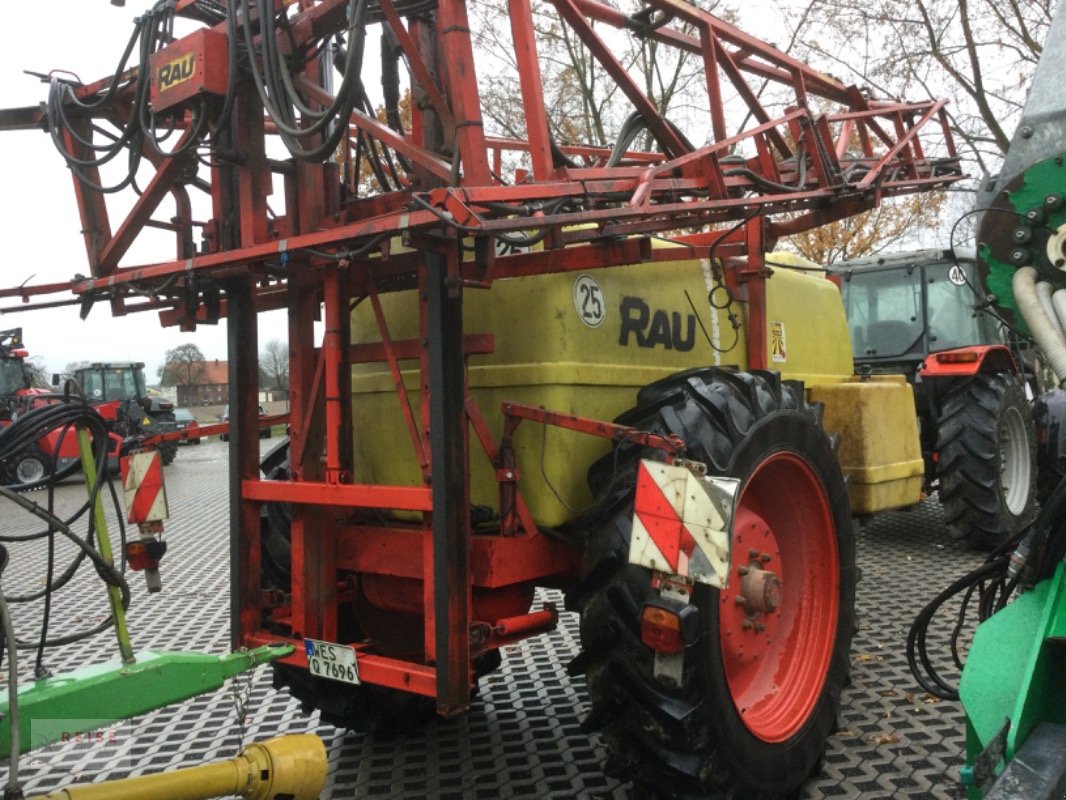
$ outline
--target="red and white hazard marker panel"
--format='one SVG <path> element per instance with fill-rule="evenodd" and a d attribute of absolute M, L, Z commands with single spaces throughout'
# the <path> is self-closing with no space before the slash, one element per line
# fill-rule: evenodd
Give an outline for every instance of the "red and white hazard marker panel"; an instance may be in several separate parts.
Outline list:
<path fill-rule="evenodd" d="M 730 561 L 730 541 L 734 504 L 740 481 L 732 478 L 698 476 L 687 466 L 642 460 L 638 472 L 629 558 L 630 563 L 722 588 L 726 585 Z"/>
<path fill-rule="evenodd" d="M 168 510 L 163 475 L 162 465 L 159 452 L 153 449 L 134 453 L 124 458 L 121 464 L 125 504 L 127 509 L 129 522 L 143 526 L 168 519 Z"/>

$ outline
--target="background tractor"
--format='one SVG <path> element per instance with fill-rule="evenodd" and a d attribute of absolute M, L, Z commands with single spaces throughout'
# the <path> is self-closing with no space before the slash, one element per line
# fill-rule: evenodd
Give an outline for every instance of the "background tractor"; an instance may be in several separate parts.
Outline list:
<path fill-rule="evenodd" d="M 973 258 L 957 258 L 950 252 L 924 251 L 848 261 L 833 266 L 831 273 L 839 280 L 853 345 L 856 372 L 862 375 L 903 374 L 914 390 L 927 490 L 937 489 L 952 534 L 974 546 L 991 549 L 1028 527 L 1036 514 L 1036 448 L 1031 401 L 1039 392 L 1034 371 L 997 318 L 986 310 L 990 304 Z"/>
<path fill-rule="evenodd" d="M 44 484 L 52 475 L 59 480 L 78 469 L 78 447 L 73 435 L 66 435 L 59 429 L 47 433 L 35 442 L 19 449 L 0 463 L 0 481 L 6 486 L 21 489 L 35 488 Z M 0 331 L 0 429 L 7 428 L 15 418 L 31 409 L 54 401 L 54 397 L 44 388 L 34 387 L 26 361 L 28 354 L 23 341 L 22 328 Z"/>
<path fill-rule="evenodd" d="M 78 367 L 71 376 L 77 380 L 86 399 L 107 422 L 110 429 L 123 438 L 150 436 L 174 431 L 178 429 L 174 412 L 175 405 L 165 398 L 150 395 L 147 390 L 142 362 L 98 362 Z M 177 441 L 164 441 L 157 444 L 163 465 L 169 465 L 176 457 L 178 446 Z"/>
<path fill-rule="evenodd" d="M 131 47 L 145 62 L 94 85 L 53 80 L 48 104 L 3 112 L 0 125 L 47 128 L 75 177 L 91 275 L 71 283 L 84 310 L 107 303 L 117 313 L 150 310 L 184 330 L 225 317 L 229 329 L 232 643 L 243 648 L 282 641 L 296 646 L 276 667 L 275 680 L 337 727 L 394 731 L 468 709 L 479 678 L 495 668 L 506 645 L 557 626 L 556 605 L 533 606 L 536 586 L 562 590 L 567 608 L 581 615 L 581 651 L 570 667 L 589 681 L 588 730 L 602 733 L 611 773 L 634 783 L 636 796 L 777 798 L 792 795 L 820 763 L 847 678 L 855 583 L 852 517 L 919 502 L 924 472 L 910 387 L 900 375 L 856 377 L 838 288 L 772 249 L 781 237 L 870 209 L 883 198 L 947 186 L 962 176 L 941 101 L 884 102 L 834 80 L 691 4 L 654 0 L 632 17 L 596 0 L 551 0 L 551 7 L 634 109 L 613 145 L 558 143 L 553 137 L 529 2 L 507 3 L 527 140 L 494 137 L 484 127 L 472 31 L 463 0 L 406 3 L 323 1 L 161 2 L 138 18 Z M 614 56 L 615 35 L 692 56 L 707 70 L 693 108 L 708 108 L 695 146 Z M 259 463 L 258 310 L 288 310 L 291 439 Z M 135 266 L 125 258 L 140 231 L 174 231 L 174 255 Z M 112 186 L 150 186 L 130 204 L 109 205 L 105 166 L 130 165 Z M 381 30 L 384 68 L 361 75 L 366 38 Z M 401 64 L 413 96 L 410 126 L 400 119 Z M 761 103 L 764 81 L 771 81 L 788 105 Z M 386 123 L 364 91 L 380 80 Z M 47 285 L 5 290 L 22 298 L 57 291 Z M 726 128 L 732 118 L 751 120 L 738 134 Z M 284 205 L 270 207 L 274 186 L 283 187 Z M 748 108 L 727 114 L 726 95 Z"/>

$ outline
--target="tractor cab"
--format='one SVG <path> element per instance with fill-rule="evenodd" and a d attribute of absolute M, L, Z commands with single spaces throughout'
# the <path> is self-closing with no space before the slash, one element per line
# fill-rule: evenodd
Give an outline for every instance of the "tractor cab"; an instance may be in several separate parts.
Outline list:
<path fill-rule="evenodd" d="M 19 356 L 4 355 L 0 357 L 0 397 L 9 397 L 14 396 L 21 390 L 28 388 L 28 382 L 22 360 Z"/>
<path fill-rule="evenodd" d="M 949 252 L 923 251 L 914 253 L 857 260 L 834 266 L 832 271 L 839 279 L 854 352 L 856 370 L 860 373 L 905 373 L 912 382 L 924 361 L 932 353 L 979 345 L 1007 344 L 999 326 L 991 315 L 980 311 L 986 301 L 973 258 L 954 259 Z"/>
<path fill-rule="evenodd" d="M 22 332 L 21 328 L 0 331 L 0 400 L 6 403 L 11 402 L 13 398 L 29 389 L 31 382 L 24 362 L 27 352 L 23 349 Z"/>
<path fill-rule="evenodd" d="M 74 373 L 86 398 L 95 405 L 116 401 L 139 400 L 147 396 L 147 392 L 143 370 L 144 364 L 139 362 L 122 364 L 96 363 L 80 368 Z"/>

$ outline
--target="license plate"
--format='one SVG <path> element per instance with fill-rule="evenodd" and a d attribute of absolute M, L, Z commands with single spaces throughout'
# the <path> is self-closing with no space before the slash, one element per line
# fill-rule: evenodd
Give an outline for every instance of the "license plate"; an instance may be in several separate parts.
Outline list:
<path fill-rule="evenodd" d="M 356 655 L 354 649 L 350 646 L 310 639 L 305 639 L 305 648 L 309 669 L 313 675 L 353 684 L 360 684 Z"/>

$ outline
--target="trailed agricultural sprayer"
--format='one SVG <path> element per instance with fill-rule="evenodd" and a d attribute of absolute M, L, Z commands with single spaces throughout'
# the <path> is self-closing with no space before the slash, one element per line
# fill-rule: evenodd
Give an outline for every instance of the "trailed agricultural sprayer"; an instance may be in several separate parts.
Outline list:
<path fill-rule="evenodd" d="M 116 314 L 150 310 L 185 330 L 225 318 L 229 334 L 233 641 L 243 647 L 288 640 L 300 646 L 276 668 L 275 680 L 332 724 L 364 730 L 406 728 L 433 712 L 451 716 L 467 709 L 477 680 L 499 664 L 501 647 L 556 626 L 558 608 L 531 608 L 535 585 L 562 588 L 568 608 L 581 614 L 582 649 L 570 667 L 589 681 L 588 729 L 604 737 L 611 772 L 638 785 L 640 796 L 784 797 L 817 769 L 847 675 L 855 580 L 851 515 L 913 504 L 921 497 L 922 466 L 910 389 L 901 378 L 856 380 L 838 289 L 807 264 L 770 252 L 779 237 L 871 208 L 883 198 L 945 186 L 961 176 L 941 102 L 877 102 L 685 2 L 654 0 L 630 14 L 595 0 L 553 0 L 549 5 L 634 109 L 619 146 L 559 142 L 546 108 L 532 12 L 527 0 L 507 2 L 527 138 L 502 140 L 485 131 L 468 7 L 461 1 L 177 2 L 159 3 L 138 19 L 133 41 L 143 60 L 91 85 L 54 78 L 45 107 L 4 111 L 0 127 L 46 127 L 73 173 L 92 274 L 70 283 L 83 310 L 106 302 Z M 615 56 L 622 37 L 685 53 L 704 67 L 707 144 L 694 144 L 663 114 Z M 257 311 L 288 310 L 291 438 L 259 464 L 257 435 Z M 107 158 L 139 171 L 140 195 L 114 225 L 104 193 Z M 130 243 L 149 226 L 175 232 L 175 253 L 153 264 L 126 264 Z M 789 96 L 787 108 L 767 108 L 758 100 L 763 80 Z M 381 71 L 362 68 L 364 43 L 382 35 Z M 388 122 L 381 122 L 365 92 L 380 80 Z M 404 127 L 398 105 L 405 84 L 412 90 L 411 124 Z M 869 447 L 871 431 L 902 441 L 898 448 Z M 171 38 L 174 16 L 198 23 L 190 33 Z M 357 171 L 369 162 L 377 187 L 368 192 Z M 625 149 L 644 130 L 654 150 Z M 4 294 L 32 299 L 39 290 L 21 286 Z M 731 134 L 735 109 L 752 122 Z"/>

